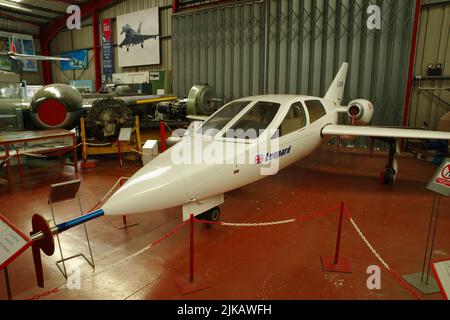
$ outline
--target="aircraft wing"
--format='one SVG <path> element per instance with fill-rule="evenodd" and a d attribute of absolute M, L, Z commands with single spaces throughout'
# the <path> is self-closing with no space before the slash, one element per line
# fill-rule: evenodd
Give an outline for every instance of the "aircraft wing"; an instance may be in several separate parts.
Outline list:
<path fill-rule="evenodd" d="M 395 128 L 379 127 L 357 126 L 333 125 L 327 125 L 322 130 L 322 135 L 354 136 L 358 136 L 380 138 L 403 138 L 420 139 L 443 140 L 450 140 L 450 132 L 446 132 L 434 131 L 411 129 Z"/>
<path fill-rule="evenodd" d="M 205 121 L 210 117 L 208 116 L 201 116 L 193 115 L 190 115 L 186 116 L 186 118 L 191 120 L 198 121 Z"/>
<path fill-rule="evenodd" d="M 155 38 L 155 39 L 159 36 L 157 35 L 139 35 L 135 37 L 139 37 L 140 42 L 141 41 L 146 41 L 144 40 Z"/>
<path fill-rule="evenodd" d="M 131 44 L 131 42 L 129 37 L 125 37 L 125 39 L 120 43 L 119 47 L 121 47 L 125 45 Z"/>
<path fill-rule="evenodd" d="M 69 58 L 55 57 L 49 56 L 33 55 L 23 54 L 13 53 L 4 54 L 4 55 L 10 57 L 11 59 L 18 60 L 30 60 L 49 61 L 70 61 L 73 59 Z"/>

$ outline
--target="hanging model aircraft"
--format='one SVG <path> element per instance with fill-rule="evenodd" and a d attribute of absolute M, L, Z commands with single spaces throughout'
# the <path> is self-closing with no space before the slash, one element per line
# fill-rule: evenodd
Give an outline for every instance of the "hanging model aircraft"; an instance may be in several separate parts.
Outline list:
<path fill-rule="evenodd" d="M 11 68 L 12 72 L 19 73 L 23 72 L 23 61 L 29 60 L 46 61 L 70 61 L 73 59 L 67 58 L 48 56 L 36 55 L 22 54 L 11 51 L 9 52 L 0 52 L 0 57 L 2 57 L 9 58 L 11 62 Z"/>
<path fill-rule="evenodd" d="M 384 178 L 386 183 L 393 183 L 398 172 L 398 168 L 395 156 L 398 151 L 396 140 L 402 138 L 435 139 L 450 140 L 450 132 L 441 132 L 406 129 L 363 126 L 370 123 L 374 112 L 372 103 L 364 99 L 355 100 L 345 107 L 341 105 L 345 87 L 348 64 L 344 63 L 324 98 L 289 95 L 272 95 L 243 98 L 227 104 L 210 116 L 198 127 L 191 130 L 180 138 L 179 142 L 150 162 L 127 181 L 100 209 L 75 219 L 50 228 L 43 217 L 36 214 L 33 218 L 35 229 L 32 237 L 33 241 L 52 241 L 52 234 L 57 234 L 89 221 L 105 215 L 126 215 L 155 212 L 163 209 L 181 206 L 184 221 L 194 214 L 204 220 L 217 221 L 220 216 L 219 205 L 224 202 L 224 193 L 228 192 L 272 175 L 312 153 L 322 143 L 332 136 L 361 136 L 389 139 L 391 150 Z M 338 124 L 339 114 L 347 114 L 353 125 L 349 126 Z M 42 278 L 42 268 L 37 268 L 37 273 Z"/>
<path fill-rule="evenodd" d="M 142 49 L 143 47 L 144 49 L 144 42 L 149 39 L 157 39 L 158 35 L 142 35 L 141 33 L 142 21 L 139 25 L 138 30 L 136 31 L 128 24 L 122 27 L 122 30 L 121 35 L 125 33 L 125 39 L 120 43 L 119 48 L 126 47 L 128 53 L 130 46 L 140 45 Z"/>

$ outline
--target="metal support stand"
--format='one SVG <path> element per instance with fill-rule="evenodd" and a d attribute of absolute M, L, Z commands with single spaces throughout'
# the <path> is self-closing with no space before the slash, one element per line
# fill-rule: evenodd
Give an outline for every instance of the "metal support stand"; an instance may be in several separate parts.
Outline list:
<path fill-rule="evenodd" d="M 54 185 L 52 184 L 49 198 L 49 202 L 51 209 L 52 216 L 54 224 L 57 225 L 53 207 L 53 203 L 59 201 L 72 199 L 77 198 L 80 210 L 81 217 L 83 215 L 83 211 L 81 201 L 78 195 L 78 191 L 80 180 L 75 180 L 70 182 Z M 60 239 L 58 234 L 56 234 L 61 259 L 56 262 L 58 268 L 66 279 L 68 278 L 66 266 L 65 262 L 72 259 L 80 257 L 84 258 L 89 265 L 95 270 L 95 264 L 91 247 L 88 233 L 87 229 L 86 224 L 82 224 L 84 229 L 90 256 L 90 260 L 82 253 L 81 253 L 65 258 L 64 257 Z"/>
<path fill-rule="evenodd" d="M 423 263 L 422 272 L 402 276 L 405 280 L 416 288 L 424 294 L 426 295 L 440 292 L 439 286 L 434 278 L 430 276 L 431 263 L 435 240 L 438 222 L 440 207 L 441 195 L 435 194 L 430 219 Z"/>
<path fill-rule="evenodd" d="M 8 269 L 6 266 L 4 269 L 4 275 L 5 281 L 7 292 L 8 300 L 12 300 L 12 292 L 9 279 Z"/>

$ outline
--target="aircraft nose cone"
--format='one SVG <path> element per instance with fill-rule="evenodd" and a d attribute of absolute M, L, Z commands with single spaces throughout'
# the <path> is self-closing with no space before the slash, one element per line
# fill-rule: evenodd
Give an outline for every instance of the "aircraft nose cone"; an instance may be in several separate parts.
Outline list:
<path fill-rule="evenodd" d="M 178 206 L 187 201 L 187 196 L 184 178 L 176 170 L 173 166 L 151 166 L 147 165 L 139 171 L 129 180 L 101 207 L 105 211 L 105 215 L 123 215 L 136 214 L 160 210 L 166 208 Z"/>

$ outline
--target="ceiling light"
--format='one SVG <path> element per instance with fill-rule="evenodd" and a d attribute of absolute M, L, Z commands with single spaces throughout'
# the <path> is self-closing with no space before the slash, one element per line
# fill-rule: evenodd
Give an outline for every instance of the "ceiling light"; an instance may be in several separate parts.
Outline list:
<path fill-rule="evenodd" d="M 21 6 L 20 5 L 5 1 L 0 1 L 0 6 L 5 7 L 7 7 L 18 10 L 31 13 L 32 11 L 31 9 L 25 8 Z M 18 2 L 17 0 L 16 2 Z"/>

